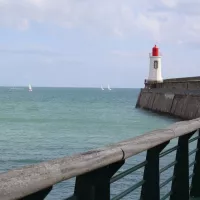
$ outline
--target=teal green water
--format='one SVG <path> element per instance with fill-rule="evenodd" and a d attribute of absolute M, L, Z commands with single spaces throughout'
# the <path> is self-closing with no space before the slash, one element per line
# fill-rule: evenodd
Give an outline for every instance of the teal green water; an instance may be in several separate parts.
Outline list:
<path fill-rule="evenodd" d="M 114 89 L 110 91 L 97 89 L 49 88 L 33 88 L 33 92 L 28 92 L 27 88 L 12 89 L 8 88 L 0 88 L 0 146 L 1 150 L 0 169 L 1 172 L 18 167 L 30 164 L 89 150 L 90 149 L 103 146 L 112 143 L 137 136 L 154 129 L 165 127 L 175 121 L 175 119 L 163 117 L 153 113 L 135 109 L 135 105 L 139 91 L 139 89 Z M 61 199 L 70 195 L 73 191 L 73 183 L 68 181 L 57 185 L 56 184 L 55 188 L 47 199 Z M 115 189 L 113 193 L 117 193 L 127 185 L 123 183 L 123 187 L 118 185 Z M 134 161 L 143 160 L 143 156 L 138 156 Z M 127 180 L 128 182 L 133 184 L 133 180 Z M 137 180 L 137 174 L 132 178 Z"/>

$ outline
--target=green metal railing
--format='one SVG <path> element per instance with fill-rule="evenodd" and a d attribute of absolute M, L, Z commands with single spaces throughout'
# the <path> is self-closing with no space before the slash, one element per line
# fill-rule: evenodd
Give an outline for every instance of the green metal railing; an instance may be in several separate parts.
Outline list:
<path fill-rule="evenodd" d="M 139 164 L 111 178 L 110 184 L 111 183 L 113 183 L 122 178 L 130 174 L 143 167 L 145 167 L 148 162 L 146 161 L 144 161 Z M 113 200 L 117 200 L 121 199 L 125 196 L 137 189 L 137 188 L 142 186 L 145 182 L 145 180 L 143 179 L 129 188 L 124 191 L 113 198 L 111 199 Z M 161 158 L 177 150 L 178 149 L 178 145 L 175 146 L 170 148 L 166 150 L 161 153 L 160 153 L 159 157 Z M 173 167 L 177 164 L 177 161 L 175 159 L 174 161 L 170 163 L 164 167 L 159 170 L 160 174 L 169 169 Z M 166 180 L 160 184 L 160 188 L 162 188 L 171 182 L 175 179 L 175 175 L 173 175 Z M 169 191 L 168 193 L 163 196 L 160 200 L 163 200 L 167 199 L 171 194 L 172 196 L 172 191 Z M 200 136 L 196 136 L 188 141 L 190 143 L 191 143 L 199 139 L 200 139 Z M 196 148 L 189 152 L 188 156 L 189 156 L 197 152 L 200 149 Z M 193 166 L 196 162 L 195 160 L 189 164 L 189 168 Z M 190 176 L 189 174 L 189 179 L 191 179 L 193 177 L 194 173 L 193 172 Z M 190 188 L 191 190 L 191 185 Z"/>
<path fill-rule="evenodd" d="M 135 166 L 115 176 L 111 179 L 110 183 L 112 183 L 128 175 L 145 166 L 146 166 L 147 162 L 146 160 Z M 145 182 L 145 180 L 142 180 L 137 183 L 124 191 L 113 198 L 111 199 L 113 200 L 117 200 L 121 199 L 125 196 L 132 192 L 139 187 L 141 187 Z M 170 148 L 160 153 L 159 157 L 161 158 L 177 150 L 178 149 L 178 145 L 175 146 Z M 174 161 L 170 163 L 164 167 L 159 170 L 160 174 L 169 169 L 173 167 L 177 164 L 177 161 L 175 159 Z M 160 184 L 160 188 L 162 188 L 174 180 L 176 176 L 174 175 L 173 175 L 166 180 Z M 168 198 L 171 194 L 172 196 L 172 191 L 169 191 L 168 193 L 163 196 L 160 200 L 164 200 Z M 200 139 L 200 137 L 199 135 L 189 140 L 188 143 L 191 143 Z M 188 156 L 190 156 L 196 153 L 200 149 L 196 148 L 189 152 Z M 193 165 L 197 162 L 194 160 L 189 164 L 189 168 L 195 166 Z M 189 175 L 188 179 L 191 179 L 194 175 L 194 173 L 193 173 Z M 191 190 L 191 185 L 190 188 Z"/>

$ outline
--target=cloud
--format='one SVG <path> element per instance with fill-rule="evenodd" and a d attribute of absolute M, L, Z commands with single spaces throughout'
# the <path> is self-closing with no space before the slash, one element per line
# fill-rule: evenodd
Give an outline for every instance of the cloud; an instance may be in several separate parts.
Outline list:
<path fill-rule="evenodd" d="M 18 49 L 20 48 L 15 49 L 13 48 L 0 47 L 0 53 L 3 54 L 1 53 L 12 54 L 17 54 L 21 55 L 19 54 L 26 55 L 33 55 L 48 56 L 52 56 L 54 57 L 59 56 L 63 56 L 66 55 L 62 52 L 59 52 L 52 50 L 48 48 L 39 47 L 37 48 L 33 47 L 25 48 Z"/>
<path fill-rule="evenodd" d="M 118 57 L 127 58 L 131 58 L 131 59 L 135 57 L 145 57 L 143 58 L 147 57 L 147 52 L 138 52 L 138 51 L 136 52 L 128 51 L 114 50 L 110 52 L 112 53 L 111 54 L 116 56 Z"/>
<path fill-rule="evenodd" d="M 103 0 L 99 1 L 89 0 L 20 0 L 0 0 L 0 26 L 5 27 L 13 27 L 20 30 L 27 30 L 31 25 L 34 22 L 42 24 L 49 23 L 68 29 L 79 28 L 86 30 L 96 31 L 98 33 L 123 38 L 140 36 L 141 35 L 157 42 L 169 42 L 177 44 L 187 44 L 198 42 L 200 42 L 200 27 L 199 23 L 200 17 L 200 4 L 199 0 L 142 0 L 138 1 L 128 0 Z"/>
<path fill-rule="evenodd" d="M 53 64 L 61 63 L 73 65 L 80 65 L 85 63 L 85 59 L 80 56 L 75 54 L 64 52 L 54 50 L 47 46 L 30 46 L 18 48 L 13 48 L 7 47 L 2 45 L 1 47 L 0 45 L 0 53 L 3 57 L 3 55 L 9 55 L 7 56 L 14 55 L 18 57 L 22 57 L 24 60 L 24 57 L 30 56 L 34 56 L 34 60 L 36 60 L 42 63 L 44 63 L 48 65 Z"/>

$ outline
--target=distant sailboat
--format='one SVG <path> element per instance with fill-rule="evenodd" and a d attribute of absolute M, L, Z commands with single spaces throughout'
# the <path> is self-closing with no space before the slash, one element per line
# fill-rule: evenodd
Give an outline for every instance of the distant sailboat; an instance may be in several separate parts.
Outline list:
<path fill-rule="evenodd" d="M 111 90 L 110 86 L 108 84 L 108 90 Z"/>
<path fill-rule="evenodd" d="M 33 91 L 32 90 L 32 87 L 29 83 L 29 92 Z"/>
<path fill-rule="evenodd" d="M 103 86 L 101 84 L 101 89 L 104 90 Z"/>

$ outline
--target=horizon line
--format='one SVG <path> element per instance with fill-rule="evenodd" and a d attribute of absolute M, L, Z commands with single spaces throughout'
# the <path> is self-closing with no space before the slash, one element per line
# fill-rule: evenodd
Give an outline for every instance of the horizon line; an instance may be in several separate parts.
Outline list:
<path fill-rule="evenodd" d="M 91 88 L 95 89 L 100 88 L 100 87 L 93 86 L 95 87 L 89 86 L 36 86 L 32 85 L 33 88 L 78 88 L 93 89 Z M 12 88 L 28 88 L 28 86 L 18 85 L 20 86 L 11 86 L 7 85 L 9 86 L 0 85 L 0 87 L 4 87 L 9 88 L 7 87 Z M 115 89 L 139 89 L 142 87 L 112 87 L 111 90 L 112 88 Z"/>

